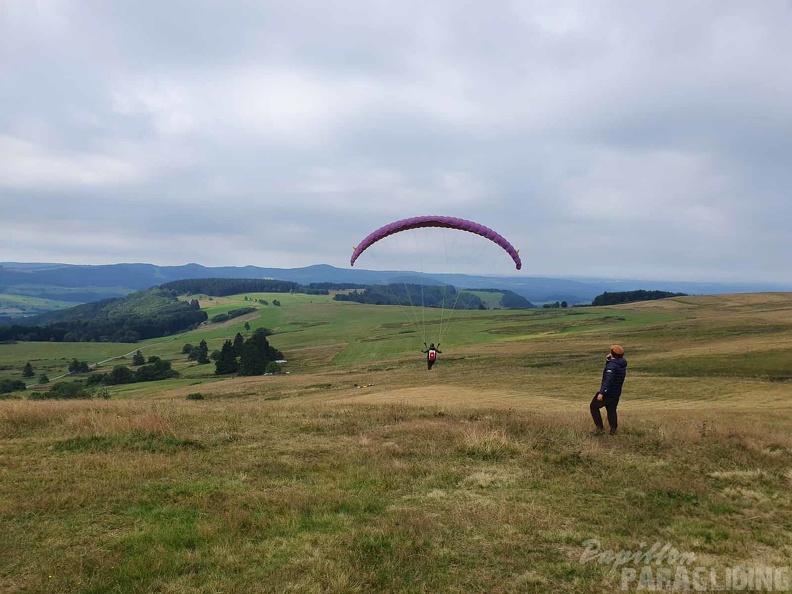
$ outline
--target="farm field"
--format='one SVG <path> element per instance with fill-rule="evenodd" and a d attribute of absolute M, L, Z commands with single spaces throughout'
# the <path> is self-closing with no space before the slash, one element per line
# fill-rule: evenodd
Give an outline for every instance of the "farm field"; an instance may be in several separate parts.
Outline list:
<path fill-rule="evenodd" d="M 257 312 L 179 335 L 137 343 L 24 343 L 0 345 L 0 378 L 19 379 L 25 361 L 54 378 L 75 358 L 110 369 L 136 350 L 172 361 L 179 379 L 110 387 L 110 400 L 33 401 L 15 394 L 0 405 L 0 592 L 622 592 L 623 569 L 581 558 L 592 539 L 607 551 L 645 551 L 656 542 L 695 556 L 688 569 L 702 566 L 722 577 L 728 567 L 790 568 L 792 553 L 792 293 L 684 297 L 612 307 L 454 312 L 437 366 L 429 373 L 420 350 L 440 322 L 438 310 L 426 310 L 417 320 L 401 307 L 360 305 L 312 295 L 252 294 L 199 300 L 210 316 L 251 305 Z M 270 344 L 284 352 L 288 374 L 224 379 L 182 355 L 182 345 L 206 340 L 211 352 L 234 334 L 271 328 Z M 595 436 L 587 405 L 598 386 L 608 344 L 623 344 L 629 364 L 617 436 Z"/>

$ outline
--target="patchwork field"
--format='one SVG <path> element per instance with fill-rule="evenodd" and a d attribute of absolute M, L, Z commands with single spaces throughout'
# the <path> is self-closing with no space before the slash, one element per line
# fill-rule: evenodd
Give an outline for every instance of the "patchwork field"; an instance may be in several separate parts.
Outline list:
<path fill-rule="evenodd" d="M 645 551 L 658 542 L 695 557 L 686 569 L 702 567 L 720 577 L 735 567 L 789 569 L 792 559 L 792 293 L 688 297 L 612 307 L 517 311 L 495 310 L 461 312 L 443 342 L 441 359 L 430 373 L 420 352 L 440 312 L 427 310 L 415 324 L 403 307 L 366 306 L 307 295 L 254 294 L 200 301 L 210 316 L 242 306 L 257 305 L 257 313 L 176 336 L 138 343 L 0 344 L 0 377 L 19 379 L 25 361 L 54 378 L 74 357 L 96 363 L 136 351 L 171 359 L 181 378 L 110 388 L 110 400 L 32 401 L 17 393 L 0 404 L 0 592 L 621 592 L 625 568 L 643 570 L 631 560 L 616 570 L 605 556 L 580 562 L 593 538 L 607 551 Z M 182 345 L 206 339 L 211 351 L 246 328 L 272 328 L 271 343 L 285 353 L 287 375 L 222 379 L 181 355 Z M 614 341 L 624 346 L 629 365 L 617 436 L 594 436 L 587 404 L 598 387 L 607 347 Z M 660 570 L 680 566 L 666 561 L 651 565 L 653 580 Z M 124 358 L 100 364 L 107 371 Z"/>

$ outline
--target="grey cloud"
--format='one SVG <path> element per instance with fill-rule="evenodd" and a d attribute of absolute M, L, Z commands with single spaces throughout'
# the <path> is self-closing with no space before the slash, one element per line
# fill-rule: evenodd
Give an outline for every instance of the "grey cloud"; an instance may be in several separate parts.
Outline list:
<path fill-rule="evenodd" d="M 222 3 L 187 0 L 157 6 L 136 2 L 36 3 L 15 2 L 0 17 L 0 94 L 4 99 L 0 117 L 0 235 L 17 239 L 0 243 L 6 260 L 56 260 L 66 254 L 76 262 L 151 260 L 157 263 L 296 265 L 324 262 L 344 266 L 353 241 L 389 220 L 432 212 L 476 219 L 500 231 L 526 252 L 527 272 L 541 274 L 792 281 L 789 189 L 792 184 L 792 84 L 789 4 L 710 1 L 683 5 L 626 2 L 504 2 L 487 4 L 302 2 Z M 74 232 L 86 239 L 69 248 Z"/>

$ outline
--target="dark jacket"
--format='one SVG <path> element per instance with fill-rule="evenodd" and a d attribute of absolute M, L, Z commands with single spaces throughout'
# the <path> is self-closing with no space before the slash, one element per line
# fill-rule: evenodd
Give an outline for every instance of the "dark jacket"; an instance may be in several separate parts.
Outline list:
<path fill-rule="evenodd" d="M 615 358 L 608 361 L 603 372 L 602 381 L 600 391 L 606 399 L 618 399 L 621 394 L 624 381 L 626 377 L 627 360 L 623 358 Z"/>

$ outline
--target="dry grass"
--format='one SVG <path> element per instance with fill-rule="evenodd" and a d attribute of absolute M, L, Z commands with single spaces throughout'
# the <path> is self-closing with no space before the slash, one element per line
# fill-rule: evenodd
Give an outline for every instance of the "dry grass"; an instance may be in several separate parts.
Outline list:
<path fill-rule="evenodd" d="M 302 350 L 316 371 L 258 378 L 240 378 L 199 386 L 205 400 L 185 401 L 194 386 L 152 392 L 135 399 L 102 401 L 0 401 L 0 591 L 89 593 L 124 592 L 605 592 L 619 590 L 619 578 L 600 565 L 578 563 L 584 539 L 599 538 L 607 549 L 639 549 L 642 542 L 668 542 L 713 567 L 748 565 L 790 566 L 792 513 L 792 416 L 788 382 L 712 375 L 694 359 L 710 347 L 718 353 L 789 348 L 789 295 L 683 299 L 630 307 L 685 312 L 684 332 L 651 325 L 629 331 L 630 369 L 618 436 L 593 436 L 587 408 L 602 364 L 601 346 L 619 338 L 602 329 L 491 344 L 447 354 L 429 374 L 414 358 L 341 366 L 331 364 L 337 345 Z M 688 357 L 693 361 L 685 377 L 643 371 L 642 362 Z M 737 323 L 748 329 L 742 335 L 727 334 Z"/>
<path fill-rule="evenodd" d="M 577 564 L 583 539 L 595 536 L 616 549 L 649 539 L 672 540 L 677 548 L 705 555 L 716 566 L 761 562 L 785 564 L 786 526 L 792 518 L 789 465 L 792 454 L 792 432 L 752 423 L 739 415 L 711 418 L 674 412 L 632 422 L 618 438 L 593 438 L 585 418 L 562 414 L 457 406 L 417 406 L 404 400 L 390 404 L 309 403 L 251 398 L 194 402 L 14 403 L 4 410 L 3 427 L 14 427 L 2 457 L 4 479 L 0 493 L 3 562 L 0 583 L 5 590 L 81 592 L 134 591 L 198 592 L 232 590 L 244 584 L 245 591 L 492 591 L 608 591 L 614 578 L 598 566 Z"/>

